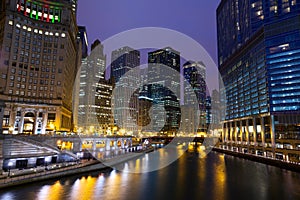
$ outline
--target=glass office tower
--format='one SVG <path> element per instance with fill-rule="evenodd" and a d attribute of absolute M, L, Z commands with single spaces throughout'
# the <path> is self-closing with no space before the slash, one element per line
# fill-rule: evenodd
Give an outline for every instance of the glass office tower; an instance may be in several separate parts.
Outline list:
<path fill-rule="evenodd" d="M 194 128 L 199 132 L 205 132 L 207 131 L 206 114 L 206 81 L 205 83 L 206 75 L 206 67 L 203 62 L 187 61 L 187 62 L 183 64 L 183 72 L 184 78 L 188 82 L 184 84 L 184 104 L 187 105 L 193 105 L 193 94 L 195 94 L 198 102 L 200 114 L 199 112 L 200 119 L 199 117 L 199 123 L 196 124 L 199 126 Z M 192 88 L 191 92 L 190 90 L 189 92 L 189 88 L 187 84 L 189 83 Z M 194 109 L 191 112 L 195 113 Z M 195 124 L 192 123 L 194 126 Z"/>
<path fill-rule="evenodd" d="M 295 0 L 248 0 L 244 1 L 234 0 L 222 0 L 217 10 L 218 52 L 219 69 L 225 86 L 227 108 L 223 126 L 222 142 L 225 147 L 235 151 L 244 152 L 280 159 L 292 162 L 299 162 L 300 136 L 300 33 L 300 2 Z"/>
<path fill-rule="evenodd" d="M 161 134 L 166 135 L 172 135 L 176 134 L 179 129 L 180 125 L 181 112 L 180 109 L 180 96 L 174 93 L 180 94 L 180 52 L 175 50 L 170 47 L 165 48 L 154 51 L 148 53 L 148 79 L 150 84 L 149 87 L 149 96 L 152 100 L 153 108 L 152 113 L 153 117 L 152 122 L 152 128 Z M 165 72 L 167 67 L 173 69 L 172 73 Z M 172 87 L 173 91 L 170 91 Z"/>
<path fill-rule="evenodd" d="M 136 117 L 138 110 L 138 93 L 134 93 L 139 82 L 140 78 L 139 72 L 140 58 L 140 51 L 139 51 L 127 46 L 112 51 L 111 56 L 111 80 L 113 84 L 113 99 L 112 103 L 114 119 L 115 125 L 119 128 L 120 132 L 123 132 L 127 134 L 137 134 L 138 130 L 138 126 L 137 125 L 138 121 Z"/>

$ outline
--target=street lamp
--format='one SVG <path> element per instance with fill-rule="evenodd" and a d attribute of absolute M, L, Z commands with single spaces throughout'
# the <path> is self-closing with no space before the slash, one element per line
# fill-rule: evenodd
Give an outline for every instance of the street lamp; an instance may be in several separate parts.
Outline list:
<path fill-rule="evenodd" d="M 10 160 L 8 163 L 8 178 L 10 176 L 10 172 L 11 168 L 13 165 L 13 164 Z"/>

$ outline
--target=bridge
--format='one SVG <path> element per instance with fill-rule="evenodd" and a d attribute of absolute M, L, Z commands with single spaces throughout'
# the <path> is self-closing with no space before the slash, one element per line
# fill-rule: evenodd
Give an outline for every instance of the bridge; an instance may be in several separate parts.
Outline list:
<path fill-rule="evenodd" d="M 155 144 L 164 144 L 164 145 L 168 144 L 172 142 L 174 144 L 188 142 L 188 143 L 190 142 L 203 143 L 205 139 L 205 137 L 181 137 L 183 136 L 178 137 L 160 136 L 154 136 L 150 137 L 146 137 L 142 138 L 142 141 L 149 140 L 150 143 Z"/>
<path fill-rule="evenodd" d="M 84 135 L 82 136 L 76 135 L 0 135 L 0 147 L 3 151 L 0 151 L 0 172 L 2 168 L 6 170 L 10 168 L 19 168 L 19 169 L 46 165 L 51 163 L 68 162 L 74 161 L 80 158 L 105 158 L 129 152 L 139 151 L 142 147 L 141 143 L 144 143 L 147 139 L 150 144 L 161 144 L 165 145 L 171 143 L 176 145 L 185 143 L 188 144 L 198 144 L 200 143 L 206 145 L 214 146 L 216 138 L 210 138 L 207 141 L 205 137 L 174 137 L 158 136 L 143 138 L 138 141 L 137 142 L 133 136 L 90 136 Z"/>

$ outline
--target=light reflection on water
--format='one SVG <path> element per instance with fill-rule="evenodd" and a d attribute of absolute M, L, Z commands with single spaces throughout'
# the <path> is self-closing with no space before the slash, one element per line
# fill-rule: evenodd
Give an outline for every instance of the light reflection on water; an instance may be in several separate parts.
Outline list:
<path fill-rule="evenodd" d="M 31 199 L 44 200 L 68 199 L 73 200 L 90 200 L 95 199 L 112 200 L 159 199 L 256 199 L 300 199 L 300 174 L 270 166 L 234 157 L 213 152 L 200 159 L 201 152 L 188 151 L 179 159 L 170 165 L 157 171 L 145 173 L 129 173 L 128 169 L 145 167 L 152 161 L 149 155 L 144 156 L 126 163 L 119 166 L 124 171 L 110 170 L 99 172 L 88 173 L 84 176 L 79 176 L 65 177 L 58 181 L 47 181 L 39 183 L 35 183 L 0 191 L 0 199 L 7 200 Z M 156 153 L 160 154 L 159 160 L 168 155 L 171 151 L 165 151 L 162 149 Z M 182 148 L 177 148 L 178 153 L 182 153 Z"/>

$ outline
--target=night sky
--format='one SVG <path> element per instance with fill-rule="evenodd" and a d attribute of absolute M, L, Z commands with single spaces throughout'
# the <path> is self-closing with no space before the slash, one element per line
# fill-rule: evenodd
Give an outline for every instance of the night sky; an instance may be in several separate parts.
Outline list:
<path fill-rule="evenodd" d="M 215 62 L 217 63 L 216 21 L 216 9 L 221 0 L 135 0 L 78 0 L 78 24 L 81 25 L 86 26 L 88 35 L 89 45 L 96 39 L 100 39 L 102 41 L 118 33 L 131 29 L 145 27 L 161 27 L 175 30 L 185 34 L 197 41 L 205 48 Z"/>
<path fill-rule="evenodd" d="M 184 34 L 191 38 L 200 44 L 206 51 L 210 55 L 211 59 L 207 60 L 207 56 L 190 60 L 203 61 L 206 66 L 206 76 L 207 86 L 210 92 L 214 89 L 219 88 L 218 84 L 217 55 L 216 10 L 221 0 L 132 0 L 78 0 L 78 11 L 77 16 L 79 25 L 86 26 L 87 30 L 89 46 L 97 39 L 101 41 L 108 41 L 107 39 L 121 32 L 133 29 L 145 27 L 155 27 L 171 29 Z M 121 45 L 111 49 L 107 46 L 103 47 L 108 60 L 110 60 L 110 52 L 121 47 Z M 147 52 L 141 52 L 141 64 L 147 63 Z M 189 50 L 189 47 L 183 47 L 188 50 L 191 54 L 198 55 L 198 51 Z M 170 46 L 177 50 L 173 43 Z M 127 44 L 122 46 L 128 46 L 135 47 Z M 206 56 L 206 53 L 199 53 Z M 135 36 L 141 38 L 141 35 Z M 142 37 L 150 38 L 144 35 Z M 167 46 L 162 46 L 162 48 Z"/>

